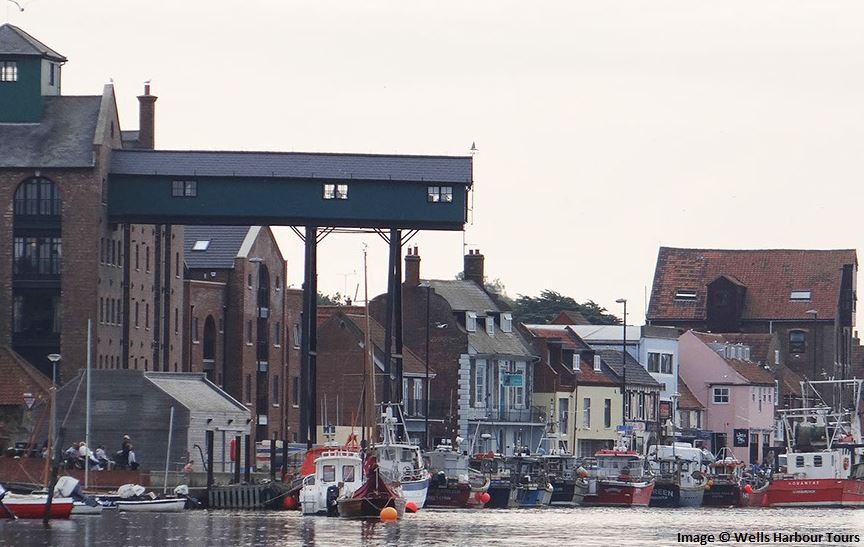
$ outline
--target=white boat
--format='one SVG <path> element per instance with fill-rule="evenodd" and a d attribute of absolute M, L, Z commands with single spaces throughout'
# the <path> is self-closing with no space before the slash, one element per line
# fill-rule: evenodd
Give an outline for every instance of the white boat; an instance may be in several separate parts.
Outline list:
<path fill-rule="evenodd" d="M 104 506 L 98 502 L 94 505 L 90 505 L 82 501 L 78 501 L 74 501 L 71 513 L 73 516 L 82 515 L 99 515 L 102 513 Z"/>
<path fill-rule="evenodd" d="M 381 474 L 389 484 L 400 487 L 403 496 L 407 502 L 413 502 L 417 508 L 422 508 L 425 503 L 430 480 L 430 476 L 423 459 L 421 449 L 416 445 L 397 441 L 396 428 L 397 420 L 393 413 L 392 406 L 387 406 L 382 415 L 382 429 L 383 441 L 373 447 L 374 453 L 380 469 Z"/>
<path fill-rule="evenodd" d="M 670 445 L 653 445 L 649 448 L 648 461 L 651 469 L 655 476 L 655 486 L 651 495 L 650 507 L 701 507 L 708 478 L 704 451 L 688 443 L 680 442 L 674 442 Z"/>
<path fill-rule="evenodd" d="M 149 500 L 118 500 L 116 504 L 118 511 L 141 512 L 179 512 L 185 510 L 186 498 L 167 498 L 161 499 L 160 498 Z"/>
<path fill-rule="evenodd" d="M 340 497 L 350 497 L 362 483 L 362 460 L 357 450 L 346 447 L 333 446 L 325 448 L 315 460 L 315 472 L 304 477 L 302 487 L 299 493 L 299 497 L 302 513 L 306 515 L 315 515 L 324 514 L 336 516 L 338 512 L 336 502 Z"/>

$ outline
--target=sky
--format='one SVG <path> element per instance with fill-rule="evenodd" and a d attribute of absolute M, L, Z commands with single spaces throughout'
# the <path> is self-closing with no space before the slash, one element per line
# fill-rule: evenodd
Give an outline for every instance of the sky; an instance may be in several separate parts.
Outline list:
<path fill-rule="evenodd" d="M 19 0 L 24 12 L 7 0 L 0 0 L 0 19 L 19 26 L 69 59 L 63 70 L 63 94 L 94 95 L 113 80 L 123 129 L 137 129 L 137 97 L 148 79 L 157 100 L 156 148 L 186 150 L 244 150 L 466 155 L 474 142 L 474 208 L 466 232 L 421 232 L 410 242 L 420 247 L 422 278 L 451 279 L 461 270 L 464 249 L 478 249 L 485 256 L 487 278 L 501 280 L 510 296 L 538 294 L 548 288 L 582 301 L 592 300 L 620 316 L 619 298 L 628 298 L 628 324 L 642 323 L 659 247 L 857 249 L 861 244 L 859 182 L 864 160 L 864 2 L 827 0 L 475 1 L 366 1 L 208 0 Z M 386 291 L 387 245 L 377 236 L 331 235 L 319 244 L 319 290 L 363 298 L 363 247 L 367 244 L 370 295 Z M 288 284 L 302 285 L 302 242 L 286 227 L 275 229 L 289 266 Z"/>

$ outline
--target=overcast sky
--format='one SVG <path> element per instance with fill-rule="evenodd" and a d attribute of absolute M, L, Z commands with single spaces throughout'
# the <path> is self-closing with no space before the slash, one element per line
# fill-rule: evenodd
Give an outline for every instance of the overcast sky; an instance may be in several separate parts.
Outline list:
<path fill-rule="evenodd" d="M 251 0 L 234 2 L 187 0 L 20 0 L 25 12 L 4 0 L 0 14 L 70 59 L 63 70 L 63 94 L 94 95 L 113 77 L 123 129 L 137 129 L 137 99 L 146 79 L 157 96 L 157 148 L 465 155 L 474 141 L 479 151 L 474 158 L 475 210 L 464 239 L 486 256 L 486 274 L 503 282 L 511 296 L 552 289 L 582 301 L 591 299 L 620 316 L 616 298 L 629 298 L 628 323 L 641 323 L 659 246 L 730 248 L 858 248 L 862 238 L 858 184 L 864 161 L 864 2 L 856 1 L 701 1 L 697 0 L 512 2 L 508 1 L 321 1 Z M 319 288 L 325 293 L 362 291 L 362 242 L 369 242 L 371 293 L 385 291 L 386 244 L 376 236 L 332 235 L 319 245 Z M 450 279 L 462 269 L 463 234 L 422 232 L 411 242 L 420 245 L 423 277 Z M 286 228 L 279 240 L 289 262 L 289 284 L 302 284 L 302 243 Z"/>

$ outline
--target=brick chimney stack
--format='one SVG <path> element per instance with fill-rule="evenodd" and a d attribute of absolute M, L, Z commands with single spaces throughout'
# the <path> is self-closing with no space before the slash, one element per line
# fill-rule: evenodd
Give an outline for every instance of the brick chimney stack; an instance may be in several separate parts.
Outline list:
<path fill-rule="evenodd" d="M 417 287 L 420 283 L 420 263 L 419 248 L 416 246 L 413 247 L 413 253 L 411 247 L 408 248 L 408 253 L 405 257 L 404 276 L 405 276 L 404 285 L 411 287 Z"/>
<path fill-rule="evenodd" d="M 146 82 L 144 88 L 144 94 L 138 96 L 139 104 L 139 135 L 138 140 L 142 148 L 151 149 L 155 149 L 155 104 L 157 97 L 150 94 L 150 83 Z"/>
<path fill-rule="evenodd" d="M 484 282 L 485 278 L 484 273 L 484 256 L 480 253 L 479 249 L 469 250 L 468 254 L 464 256 L 464 263 L 463 274 L 465 280 L 471 280 L 478 284 L 481 288 L 484 287 Z"/>

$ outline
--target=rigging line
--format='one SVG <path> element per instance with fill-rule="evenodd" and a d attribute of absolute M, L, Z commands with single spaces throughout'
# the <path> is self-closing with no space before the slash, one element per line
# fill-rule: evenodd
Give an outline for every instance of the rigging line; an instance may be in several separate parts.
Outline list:
<path fill-rule="evenodd" d="M 61 428 L 65 427 L 67 421 L 77 399 L 78 393 L 79 395 L 81 385 L 86 376 L 85 374 L 82 374 L 72 398 L 72 401 L 71 401 L 64 418 L 60 425 L 60 429 Z M 58 435 L 58 431 L 55 431 L 55 439 Z M 55 402 L 56 400 L 56 394 L 55 396 Z"/>

